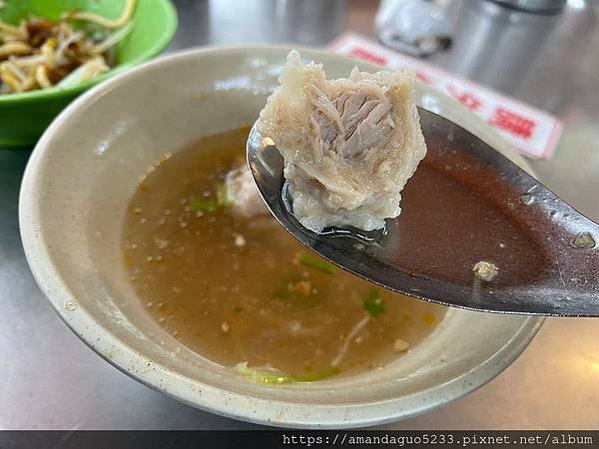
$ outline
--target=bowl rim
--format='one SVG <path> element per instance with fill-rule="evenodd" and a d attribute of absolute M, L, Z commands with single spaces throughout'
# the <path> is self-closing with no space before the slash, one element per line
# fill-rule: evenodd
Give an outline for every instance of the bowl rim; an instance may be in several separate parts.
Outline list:
<path fill-rule="evenodd" d="M 257 397 L 220 388 L 195 380 L 171 370 L 131 347 L 100 324 L 92 315 L 82 308 L 64 308 L 65 302 L 70 299 L 76 301 L 76 297 L 56 270 L 40 229 L 40 215 L 33 193 L 39 190 L 37 173 L 53 138 L 64 126 L 68 126 L 71 117 L 89 102 L 149 68 L 172 63 L 177 60 L 203 55 L 276 50 L 291 50 L 289 45 L 228 45 L 193 48 L 166 55 L 134 68 L 90 89 L 64 109 L 42 136 L 29 159 L 23 178 L 19 200 L 19 223 L 24 251 L 35 281 L 60 317 L 85 344 L 122 372 L 153 389 L 194 407 L 223 416 L 249 422 L 280 427 L 309 428 L 352 428 L 377 425 L 413 417 L 458 399 L 488 383 L 510 365 L 526 348 L 543 324 L 544 318 L 537 316 L 526 316 L 518 329 L 500 349 L 474 368 L 444 383 L 404 396 L 388 400 L 338 405 L 324 404 L 303 404 Z M 325 57 L 331 57 L 331 52 L 305 47 L 292 47 Z M 130 367 L 143 363 L 152 364 L 152 369 L 136 371 Z M 286 410 L 284 414 L 275 416 L 274 409 Z M 352 59 L 335 54 L 339 58 Z"/>
<path fill-rule="evenodd" d="M 178 27 L 178 15 L 175 7 L 171 0 L 153 0 L 156 2 L 155 9 L 160 8 L 160 14 L 164 21 L 159 36 L 146 51 L 124 64 L 118 64 L 106 72 L 94 78 L 70 87 L 62 88 L 55 86 L 45 89 L 39 89 L 26 92 L 6 94 L 0 95 L 0 106 L 15 104 L 23 104 L 40 100 L 48 100 L 64 98 L 79 94 L 84 91 L 106 80 L 146 61 L 160 53 L 170 42 L 173 38 Z"/>

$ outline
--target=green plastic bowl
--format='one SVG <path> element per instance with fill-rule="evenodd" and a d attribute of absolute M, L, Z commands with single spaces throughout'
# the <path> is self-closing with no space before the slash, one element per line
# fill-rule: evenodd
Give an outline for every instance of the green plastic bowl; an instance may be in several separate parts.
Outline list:
<path fill-rule="evenodd" d="M 117 45 L 118 64 L 108 72 L 90 81 L 68 88 L 53 88 L 22 93 L 0 95 L 0 148 L 32 147 L 37 140 L 52 121 L 71 101 L 88 88 L 115 74 L 149 59 L 159 53 L 170 42 L 177 28 L 177 15 L 174 7 L 169 0 L 137 0 L 134 16 L 134 27 L 130 34 Z M 0 18 L 8 22 L 15 23 L 27 15 L 34 15 L 58 19 L 64 11 L 80 10 L 92 11 L 109 18 L 115 18 L 121 15 L 126 0 L 9 0 L 4 7 L 0 9 Z"/>

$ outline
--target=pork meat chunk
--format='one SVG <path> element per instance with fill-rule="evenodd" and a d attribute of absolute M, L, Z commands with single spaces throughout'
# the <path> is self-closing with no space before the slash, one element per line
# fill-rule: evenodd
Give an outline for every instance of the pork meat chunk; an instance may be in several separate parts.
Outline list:
<path fill-rule="evenodd" d="M 227 194 L 233 213 L 238 216 L 246 218 L 254 217 L 259 215 L 268 214 L 268 210 L 265 205 L 259 193 L 251 173 L 245 164 L 231 171 L 227 174 L 225 183 Z"/>
<path fill-rule="evenodd" d="M 320 233 L 324 228 L 351 226 L 368 231 L 384 227 L 384 219 L 398 216 L 400 212 L 400 193 L 427 152 L 414 99 L 415 76 L 408 72 L 389 72 L 367 73 L 354 69 L 347 79 L 327 80 L 322 65 L 313 62 L 303 66 L 298 51 L 291 51 L 287 58 L 287 64 L 280 77 L 280 85 L 268 99 L 265 107 L 261 112 L 257 127 L 260 133 L 273 139 L 285 161 L 284 177 L 288 180 L 294 215 L 307 228 Z"/>

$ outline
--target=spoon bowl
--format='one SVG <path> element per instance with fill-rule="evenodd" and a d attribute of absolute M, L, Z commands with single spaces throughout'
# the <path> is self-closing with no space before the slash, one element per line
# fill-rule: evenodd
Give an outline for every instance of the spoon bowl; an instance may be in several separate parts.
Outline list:
<path fill-rule="evenodd" d="M 317 234 L 303 227 L 292 214 L 289 200 L 284 193 L 283 158 L 272 142 L 253 128 L 247 142 L 247 161 L 259 190 L 270 211 L 284 228 L 305 245 L 342 268 L 386 288 L 418 298 L 447 305 L 483 311 L 564 316 L 599 316 L 599 225 L 582 215 L 538 181 L 466 129 L 432 112 L 419 108 L 421 126 L 428 148 L 427 156 L 402 193 L 402 215 L 387 220 L 385 232 L 366 238 L 353 230 L 330 230 Z M 492 276 L 486 276 L 480 267 L 492 267 Z"/>

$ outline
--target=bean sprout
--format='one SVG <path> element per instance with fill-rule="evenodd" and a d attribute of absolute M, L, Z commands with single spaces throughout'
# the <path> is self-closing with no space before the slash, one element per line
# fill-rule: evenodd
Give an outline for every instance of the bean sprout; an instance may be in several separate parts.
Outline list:
<path fill-rule="evenodd" d="M 363 318 L 355 325 L 347 336 L 344 340 L 340 350 L 338 354 L 335 358 L 331 363 L 331 366 L 335 367 L 339 364 L 346 354 L 348 350 L 351 343 L 368 324 L 370 321 L 370 316 L 367 315 Z"/>
<path fill-rule="evenodd" d="M 71 12 L 64 14 L 63 18 L 67 19 L 88 21 L 109 29 L 115 29 L 123 26 L 131 20 L 135 6 L 135 0 L 127 0 L 124 10 L 121 16 L 115 20 L 111 20 L 97 14 L 85 11 Z"/>

